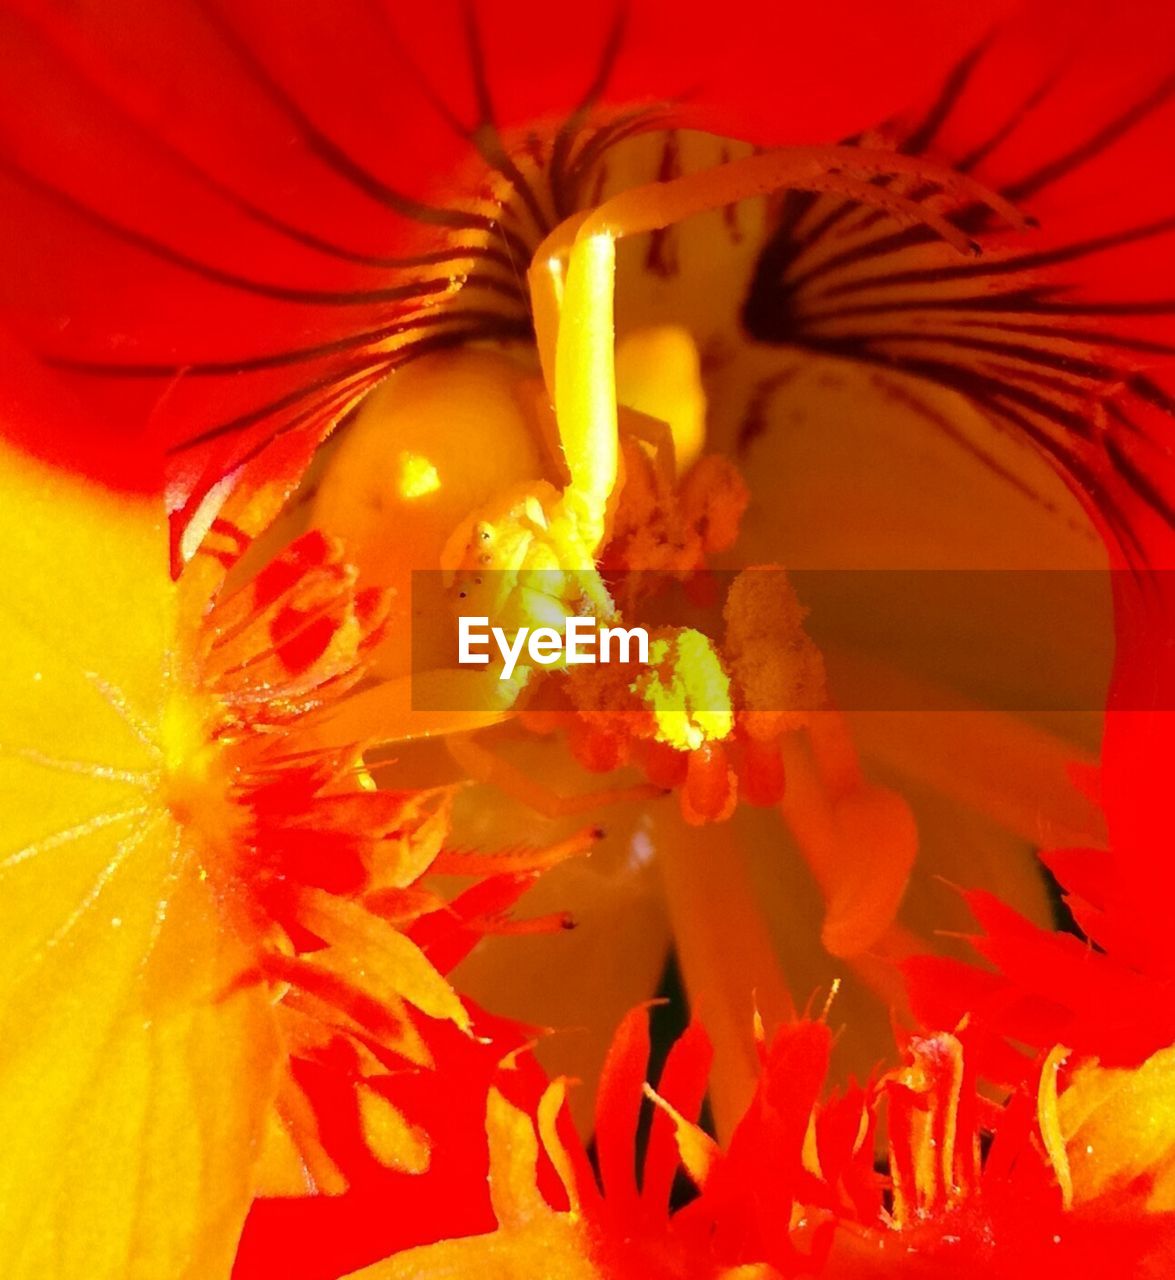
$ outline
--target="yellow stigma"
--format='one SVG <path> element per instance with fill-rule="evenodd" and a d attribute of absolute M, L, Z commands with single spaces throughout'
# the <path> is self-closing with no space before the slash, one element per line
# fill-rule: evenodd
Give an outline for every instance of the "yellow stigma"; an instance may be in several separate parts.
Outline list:
<path fill-rule="evenodd" d="M 730 696 L 730 682 L 708 638 L 696 630 L 685 629 L 668 639 L 657 639 L 650 646 L 651 673 L 638 678 L 631 687 L 653 714 L 656 724 L 656 740 L 683 752 L 695 750 L 707 742 L 722 740 L 731 734 L 734 719 Z"/>

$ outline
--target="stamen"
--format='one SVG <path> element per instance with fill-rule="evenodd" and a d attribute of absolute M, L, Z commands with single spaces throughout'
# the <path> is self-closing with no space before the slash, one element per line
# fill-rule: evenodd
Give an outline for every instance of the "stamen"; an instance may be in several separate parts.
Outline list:
<path fill-rule="evenodd" d="M 1065 1210 L 1072 1208 L 1073 1194 L 1073 1183 L 1064 1135 L 1061 1128 L 1058 1107 L 1058 1073 L 1070 1053 L 1068 1048 L 1057 1044 L 1048 1054 L 1042 1066 L 1038 1092 L 1038 1114 L 1041 1136 L 1061 1190 L 1062 1203 Z"/>

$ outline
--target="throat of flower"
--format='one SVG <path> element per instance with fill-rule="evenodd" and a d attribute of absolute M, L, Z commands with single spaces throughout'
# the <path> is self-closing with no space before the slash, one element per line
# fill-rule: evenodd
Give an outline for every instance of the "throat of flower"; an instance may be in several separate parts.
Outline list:
<path fill-rule="evenodd" d="M 160 737 L 163 754 L 162 796 L 164 803 L 184 829 L 196 834 L 203 856 L 211 856 L 216 850 L 230 847 L 244 826 L 245 816 L 231 798 L 232 773 L 224 745 L 216 736 L 214 710 L 191 691 L 179 690 L 172 693 L 164 709 Z"/>

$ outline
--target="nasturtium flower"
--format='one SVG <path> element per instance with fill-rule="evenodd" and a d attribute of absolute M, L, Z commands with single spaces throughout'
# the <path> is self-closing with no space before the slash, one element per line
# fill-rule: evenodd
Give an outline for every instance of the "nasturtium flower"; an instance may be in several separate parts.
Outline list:
<path fill-rule="evenodd" d="M 526 3 L 58 5 L 10 0 L 1 14 L 7 76 L 0 97 L 4 324 L 14 337 L 2 409 L 9 571 L 3 760 L 13 814 L 0 863 L 13 923 L 0 1088 L 10 1120 L 0 1252 L 13 1275 L 226 1275 L 253 1195 L 238 1274 L 331 1276 L 412 1245 L 370 1274 L 653 1275 L 917 1274 L 1015 1256 L 1159 1263 L 1169 1205 L 1165 815 L 1153 760 L 1165 743 L 1174 478 L 1170 374 L 1175 193 L 1160 161 L 1173 130 L 1170 6 L 1157 3 L 828 4 L 794 12 L 750 1 L 725 12 L 646 0 L 559 17 Z M 874 655 L 859 610 L 842 608 L 822 632 L 801 573 L 1017 570 L 1038 589 L 1118 569 L 1112 591 L 1069 626 L 945 597 L 930 613 L 958 660 L 936 673 L 918 640 L 895 670 Z M 447 622 L 459 598 L 527 624 L 569 607 L 654 628 L 651 669 L 467 683 L 446 658 Z M 599 1074 L 613 1024 L 655 990 L 671 951 L 714 1058 L 693 1031 L 669 1060 L 639 1189 L 632 1146 L 645 1056 L 633 1014 Z M 907 1064 L 825 1104 L 821 1084 L 891 1053 L 890 1020 L 928 1024 L 901 1037 Z M 970 889 L 996 973 L 967 968 L 966 906 L 954 886 Z M 565 1109 L 559 1072 L 586 1081 L 569 1094 L 604 1179 L 602 1202 Z M 1080 935 L 1056 933 L 1038 847 L 1068 896 Z M 1099 795 L 1095 774 L 1110 627 L 1118 644 Z M 799 1013 L 836 976 L 838 1039 Z M 665 1212 L 678 1154 L 699 1195 L 679 1213 Z M 919 611 L 895 594 L 872 621 L 900 628 Z M 707 1090 L 716 1134 L 692 1124 Z M 557 1077 L 544 1093 L 526 1043 Z M 976 1076 L 1006 1093 L 981 1105 Z M 1113 1131 L 1148 1133 L 1131 1153 Z"/>

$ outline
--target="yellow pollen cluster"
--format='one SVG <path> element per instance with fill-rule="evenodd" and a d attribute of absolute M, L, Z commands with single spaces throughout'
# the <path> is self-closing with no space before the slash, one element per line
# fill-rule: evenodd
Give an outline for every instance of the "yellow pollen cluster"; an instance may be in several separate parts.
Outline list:
<path fill-rule="evenodd" d="M 638 678 L 631 687 L 653 714 L 656 724 L 656 740 L 682 751 L 696 750 L 707 742 L 725 739 L 733 729 L 734 718 L 730 694 L 730 682 L 708 638 L 697 630 L 685 629 L 670 638 L 659 638 L 650 645 L 651 672 Z"/>

